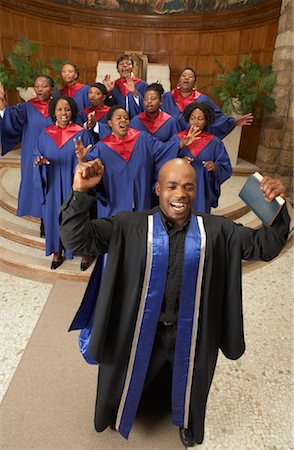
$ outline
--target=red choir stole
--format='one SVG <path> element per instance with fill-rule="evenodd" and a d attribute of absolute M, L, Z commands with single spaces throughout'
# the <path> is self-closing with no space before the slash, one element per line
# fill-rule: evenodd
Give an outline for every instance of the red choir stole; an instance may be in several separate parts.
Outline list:
<path fill-rule="evenodd" d="M 112 134 L 108 136 L 101 141 L 121 156 L 124 160 L 129 161 L 138 138 L 140 134 L 139 130 L 130 129 L 124 138 L 118 138 Z"/>
<path fill-rule="evenodd" d="M 130 91 L 129 90 L 126 85 L 128 82 L 128 80 L 123 78 L 118 78 L 120 79 L 115 80 L 115 85 L 120 91 L 123 96 L 126 97 Z M 133 78 L 134 83 L 135 85 L 139 83 L 142 80 L 138 78 Z"/>
<path fill-rule="evenodd" d="M 29 100 L 28 100 L 45 118 L 49 117 L 49 106 L 50 100 L 45 101 L 41 101 L 39 98 L 34 98 Z"/>
<path fill-rule="evenodd" d="M 67 96 L 73 98 L 78 91 L 85 85 L 80 83 L 75 83 L 74 85 L 70 86 L 65 86 L 59 91 L 62 96 Z"/>
<path fill-rule="evenodd" d="M 158 116 L 154 119 L 149 117 L 146 112 L 141 112 L 143 113 L 138 114 L 139 119 L 152 135 L 153 134 L 172 116 L 160 110 Z"/>
<path fill-rule="evenodd" d="M 60 148 L 64 145 L 76 134 L 83 129 L 82 127 L 74 123 L 71 123 L 65 127 L 61 128 L 55 124 L 51 125 L 51 126 L 46 128 L 45 130 L 48 135 L 53 139 L 56 144 L 58 148 Z"/>
<path fill-rule="evenodd" d="M 87 117 L 89 113 L 94 112 L 95 112 L 96 121 L 98 121 L 107 113 L 110 108 L 111 107 L 107 106 L 103 105 L 104 106 L 92 107 L 88 107 L 83 110 Z"/>
<path fill-rule="evenodd" d="M 197 100 L 201 94 L 199 91 L 193 90 L 189 96 L 187 97 L 182 96 L 179 89 L 175 88 L 172 91 L 172 96 L 175 103 L 180 111 L 181 113 L 187 105 Z"/>
<path fill-rule="evenodd" d="M 198 156 L 199 153 L 207 146 L 209 142 L 213 140 L 215 136 L 205 131 L 202 131 L 200 135 L 199 134 L 200 139 L 198 139 L 193 142 L 189 145 L 187 146 L 194 157 Z M 184 130 L 177 134 L 177 136 L 181 139 L 183 139 L 188 134 L 189 130 Z"/>

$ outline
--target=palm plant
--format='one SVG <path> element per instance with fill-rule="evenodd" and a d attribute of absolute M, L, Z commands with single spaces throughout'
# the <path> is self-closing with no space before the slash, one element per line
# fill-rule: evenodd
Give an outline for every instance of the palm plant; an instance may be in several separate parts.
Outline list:
<path fill-rule="evenodd" d="M 14 88 L 19 87 L 26 88 L 33 85 L 35 77 L 41 74 L 51 76 L 58 86 L 60 69 L 65 61 L 54 58 L 51 58 L 49 68 L 45 63 L 43 59 L 39 55 L 41 49 L 41 45 L 36 43 L 30 42 L 25 36 L 20 36 L 16 44 L 9 53 L 6 58 L 5 64 L 0 65 L 0 82 L 8 88 Z"/>

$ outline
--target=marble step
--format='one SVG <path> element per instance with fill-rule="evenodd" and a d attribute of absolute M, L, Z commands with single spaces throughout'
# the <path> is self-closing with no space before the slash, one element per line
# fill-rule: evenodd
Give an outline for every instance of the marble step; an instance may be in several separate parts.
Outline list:
<path fill-rule="evenodd" d="M 44 250 L 28 247 L 19 243 L 15 243 L 3 238 L 0 238 L 0 264 L 7 269 L 8 268 L 14 268 L 21 272 L 23 277 L 30 278 L 31 272 L 40 276 L 40 280 L 44 277 L 53 281 L 57 279 L 62 279 L 80 281 L 88 281 L 94 266 L 93 262 L 88 270 L 84 272 L 80 271 L 80 257 L 76 257 L 72 260 L 65 260 L 59 268 L 53 271 L 50 267 L 51 265 L 51 257 L 46 257 Z"/>

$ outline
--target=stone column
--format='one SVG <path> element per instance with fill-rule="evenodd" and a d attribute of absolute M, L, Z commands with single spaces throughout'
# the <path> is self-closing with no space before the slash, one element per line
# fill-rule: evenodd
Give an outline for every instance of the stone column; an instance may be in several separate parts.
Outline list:
<path fill-rule="evenodd" d="M 276 103 L 276 108 L 273 113 L 265 115 L 263 120 L 257 156 L 256 164 L 264 175 L 267 175 L 281 178 L 288 189 L 289 196 L 293 199 L 293 121 L 294 117 L 293 110 L 293 44 L 294 40 L 293 23 L 293 0 L 282 0 L 281 13 L 279 20 L 278 30 L 273 57 L 273 69 L 277 75 L 277 82 L 273 92 L 273 96 Z"/>

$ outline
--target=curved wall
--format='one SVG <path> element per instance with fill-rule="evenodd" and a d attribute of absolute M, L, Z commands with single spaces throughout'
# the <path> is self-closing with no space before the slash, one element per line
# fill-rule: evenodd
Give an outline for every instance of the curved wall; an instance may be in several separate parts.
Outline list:
<path fill-rule="evenodd" d="M 76 63 L 81 68 L 81 81 L 90 82 L 94 79 L 98 60 L 115 60 L 126 50 L 138 50 L 147 55 L 150 62 L 169 64 L 171 68 L 173 85 L 181 69 L 187 65 L 196 69 L 198 76 L 198 89 L 204 88 L 209 94 L 212 76 L 217 70 L 215 58 L 219 58 L 228 69 L 237 63 L 241 54 L 251 54 L 257 62 L 271 62 L 274 45 L 280 8 L 280 0 L 272 0 L 251 8 L 240 8 L 229 12 L 179 16 L 142 16 L 111 12 L 100 12 L 86 8 L 71 7 L 46 1 L 2 0 L 1 28 L 2 48 L 2 59 L 9 52 L 18 35 L 25 35 L 31 40 L 42 44 L 44 57 L 52 56 L 69 59 Z"/>
<path fill-rule="evenodd" d="M 140 51 L 148 56 L 149 62 L 169 64 L 171 69 L 172 85 L 176 84 L 181 69 L 188 66 L 195 68 L 198 76 L 198 90 L 210 95 L 214 76 L 218 68 L 214 58 L 218 58 L 228 70 L 237 64 L 242 54 L 250 54 L 257 63 L 271 62 L 276 37 L 278 20 L 280 12 L 281 0 L 271 0 L 253 7 L 235 9 L 230 11 L 185 15 L 166 15 L 162 16 L 130 14 L 116 12 L 91 10 L 87 8 L 69 6 L 44 0 L 1 0 L 1 61 L 10 50 L 19 35 L 26 35 L 30 40 L 42 44 L 43 56 L 48 59 L 53 56 L 70 60 L 77 64 L 81 71 L 80 82 L 91 83 L 95 80 L 97 61 L 102 60 L 115 60 L 127 50 Z M 253 156 L 248 159 L 253 161 L 258 143 L 258 133 L 251 128 L 252 141 L 256 142 Z"/>

